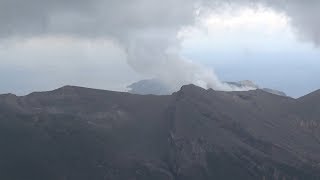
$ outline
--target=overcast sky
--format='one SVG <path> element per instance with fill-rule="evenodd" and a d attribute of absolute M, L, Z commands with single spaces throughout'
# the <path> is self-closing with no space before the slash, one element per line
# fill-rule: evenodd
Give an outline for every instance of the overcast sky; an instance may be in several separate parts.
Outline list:
<path fill-rule="evenodd" d="M 316 0 L 303 1 L 295 0 L 231 0 L 227 1 L 217 0 L 140 0 L 132 1 L 116 0 L 0 0 L 0 93 L 12 93 L 23 95 L 34 91 L 51 90 L 66 85 L 74 85 L 121 91 L 126 91 L 126 86 L 138 80 L 156 77 L 176 86 L 191 83 L 220 90 L 231 90 L 220 82 L 224 81 L 252 80 L 261 86 L 281 90 L 294 97 L 298 97 L 320 88 L 320 47 L 320 2 Z"/>

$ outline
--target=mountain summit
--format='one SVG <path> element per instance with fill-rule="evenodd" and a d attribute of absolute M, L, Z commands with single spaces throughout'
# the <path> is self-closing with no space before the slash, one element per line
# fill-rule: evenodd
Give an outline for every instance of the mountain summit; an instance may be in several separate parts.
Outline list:
<path fill-rule="evenodd" d="M 171 95 L 158 96 L 152 95 L 138 95 L 68 86 L 49 92 L 39 92 L 21 97 L 10 95 L 0 95 L 0 179 L 19 180 L 23 179 L 42 180 L 53 180 L 62 179 L 75 180 L 102 179 L 123 180 L 132 179 L 141 180 L 210 180 L 215 179 L 234 180 L 281 179 L 292 180 L 320 179 L 320 141 L 319 116 L 319 101 L 312 101 L 307 97 L 299 99 L 274 95 L 261 90 L 255 90 L 244 92 L 221 92 L 210 89 L 206 90 L 193 85 L 187 85 Z M 320 99 L 319 93 L 311 94 L 312 99 Z M 309 102 L 314 108 L 309 109 Z"/>
<path fill-rule="evenodd" d="M 136 82 L 132 84 L 127 87 L 129 89 L 129 93 L 136 94 L 146 95 L 150 94 L 157 95 L 169 95 L 176 91 L 178 91 L 178 89 L 172 89 L 171 86 L 162 81 L 158 79 L 150 79 L 148 80 L 143 80 Z M 235 90 L 240 89 L 250 90 L 259 89 L 269 93 L 281 96 L 287 96 L 285 93 L 280 91 L 268 88 L 261 88 L 253 82 L 249 80 L 243 80 L 245 81 L 233 82 L 223 82 L 227 85 L 234 88 Z"/>

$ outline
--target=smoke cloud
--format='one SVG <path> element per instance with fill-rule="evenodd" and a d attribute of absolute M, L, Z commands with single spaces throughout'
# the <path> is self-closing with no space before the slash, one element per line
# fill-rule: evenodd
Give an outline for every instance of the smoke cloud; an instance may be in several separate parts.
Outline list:
<path fill-rule="evenodd" d="M 292 24 L 301 38 L 312 41 L 316 44 L 320 44 L 320 21 L 316 20 L 319 14 L 320 1 L 311 0 L 307 3 L 297 0 L 231 0 L 227 2 L 220 0 L 164 0 L 160 1 L 154 0 L 140 0 L 132 1 L 110 0 L 28 0 L 0 0 L 0 38 L 4 39 L 13 38 L 24 38 L 44 36 L 71 36 L 77 38 L 103 38 L 112 40 L 125 50 L 127 57 L 127 62 L 135 71 L 161 80 L 175 87 L 191 83 L 198 85 L 205 88 L 210 88 L 229 91 L 234 90 L 248 90 L 246 89 L 237 89 L 220 81 L 212 69 L 207 68 L 190 60 L 185 59 L 179 55 L 181 39 L 177 38 L 178 32 L 184 28 L 194 25 L 202 15 L 211 11 L 223 9 L 224 6 L 254 6 L 260 4 L 277 10 L 286 13 L 290 18 Z"/>

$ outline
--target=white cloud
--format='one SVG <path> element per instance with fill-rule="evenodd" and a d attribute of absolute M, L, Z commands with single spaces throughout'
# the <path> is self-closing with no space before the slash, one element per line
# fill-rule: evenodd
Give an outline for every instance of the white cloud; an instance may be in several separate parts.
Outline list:
<path fill-rule="evenodd" d="M 215 30 L 224 31 L 237 31 L 241 30 L 256 31 L 263 31 L 269 33 L 275 33 L 278 31 L 289 28 L 289 18 L 285 14 L 276 12 L 274 10 L 261 7 L 257 9 L 252 8 L 248 7 L 237 7 L 237 9 L 231 8 L 233 9 L 228 9 L 222 13 L 217 14 L 213 13 L 203 20 L 204 26 L 208 28 L 209 31 L 217 31 Z"/>

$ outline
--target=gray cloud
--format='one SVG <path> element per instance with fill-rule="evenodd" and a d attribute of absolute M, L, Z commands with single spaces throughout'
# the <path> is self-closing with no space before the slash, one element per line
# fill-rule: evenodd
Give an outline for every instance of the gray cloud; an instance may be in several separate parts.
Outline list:
<path fill-rule="evenodd" d="M 159 78 L 173 85 L 179 86 L 189 83 L 194 83 L 207 88 L 211 88 L 223 90 L 234 90 L 220 82 L 212 70 L 211 70 L 187 60 L 179 56 L 180 43 L 176 35 L 184 27 L 194 25 L 197 16 L 208 11 L 208 9 L 214 10 L 221 9 L 222 6 L 230 4 L 239 5 L 254 5 L 258 3 L 263 4 L 275 9 L 286 13 L 292 20 L 292 24 L 303 38 L 319 43 L 320 36 L 319 31 L 320 27 L 317 19 L 319 4 L 320 2 L 311 0 L 306 3 L 296 0 L 232 0 L 228 1 L 214 0 L 164 0 L 160 1 L 156 0 L 137 0 L 133 1 L 115 0 L 12 0 L 0 0 L 0 38 L 4 39 L 13 37 L 24 38 L 39 36 L 72 36 L 80 38 L 104 38 L 111 39 L 120 46 L 127 52 L 127 61 L 137 72 Z"/>
<path fill-rule="evenodd" d="M 196 4 L 190 0 L 179 0 L 173 1 L 167 0 L 163 1 L 149 0 L 123 1 L 111 0 L 69 0 L 65 1 L 61 0 L 0 0 L 0 22 L 2 27 L 0 31 L 2 36 L 19 35 L 60 34 L 67 34 L 85 36 L 114 36 L 116 35 L 123 36 L 129 32 L 138 31 L 142 29 L 154 28 L 169 29 L 177 29 L 186 24 L 190 24 L 193 20 L 193 12 Z"/>
<path fill-rule="evenodd" d="M 273 0 L 275 1 L 267 2 L 269 6 L 277 10 L 281 11 L 285 13 L 290 17 L 292 26 L 296 28 L 295 29 L 300 38 L 304 40 L 312 41 L 317 47 L 320 43 L 320 23 L 319 19 L 320 15 L 320 1 L 316 0 L 309 0 L 305 1 L 297 0 L 285 0 L 277 1 Z"/>

